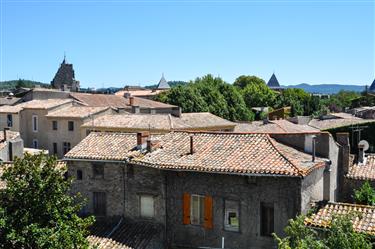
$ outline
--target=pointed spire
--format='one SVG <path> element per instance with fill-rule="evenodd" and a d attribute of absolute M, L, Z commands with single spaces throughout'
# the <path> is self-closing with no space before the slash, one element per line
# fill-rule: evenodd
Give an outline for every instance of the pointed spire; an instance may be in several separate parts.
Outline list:
<path fill-rule="evenodd" d="M 280 85 L 274 73 L 273 73 L 270 79 L 267 84 L 268 87 L 273 88 L 280 88 Z"/>
<path fill-rule="evenodd" d="M 371 85 L 369 89 L 369 92 L 375 92 L 375 78 Z"/>
<path fill-rule="evenodd" d="M 162 73 L 162 76 L 158 84 L 157 89 L 169 89 L 170 87 L 164 76 L 164 73 Z"/>
<path fill-rule="evenodd" d="M 64 50 L 64 58 L 62 64 L 66 64 L 66 52 Z"/>

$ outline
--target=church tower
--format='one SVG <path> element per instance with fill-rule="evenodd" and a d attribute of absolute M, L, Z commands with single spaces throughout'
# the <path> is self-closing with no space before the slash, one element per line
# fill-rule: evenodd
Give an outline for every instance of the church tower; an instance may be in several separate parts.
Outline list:
<path fill-rule="evenodd" d="M 69 90 L 75 92 L 79 91 L 79 81 L 75 81 L 75 76 L 73 68 L 73 64 L 69 64 L 66 62 L 66 58 L 64 54 L 64 59 L 59 68 L 52 81 L 51 82 L 52 87 L 56 89 L 65 90 Z"/>

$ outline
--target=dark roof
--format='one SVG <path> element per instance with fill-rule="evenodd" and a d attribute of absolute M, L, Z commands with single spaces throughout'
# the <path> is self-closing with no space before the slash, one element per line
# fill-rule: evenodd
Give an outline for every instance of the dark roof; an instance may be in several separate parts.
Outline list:
<path fill-rule="evenodd" d="M 371 85 L 369 89 L 370 92 L 375 92 L 375 78 Z"/>
<path fill-rule="evenodd" d="M 273 73 L 270 79 L 267 84 L 268 87 L 273 88 L 281 88 L 279 83 L 274 73 Z"/>
<path fill-rule="evenodd" d="M 162 74 L 162 76 L 158 84 L 157 89 L 169 89 L 170 87 L 168 83 L 164 77 L 164 74 Z"/>
<path fill-rule="evenodd" d="M 145 249 L 154 238 L 156 238 L 161 228 L 160 226 L 148 221 L 142 221 L 136 222 L 129 220 L 125 219 L 109 220 L 111 221 L 98 219 L 95 223 L 90 230 L 91 236 L 93 236 L 110 239 L 128 247 L 138 249 Z"/>

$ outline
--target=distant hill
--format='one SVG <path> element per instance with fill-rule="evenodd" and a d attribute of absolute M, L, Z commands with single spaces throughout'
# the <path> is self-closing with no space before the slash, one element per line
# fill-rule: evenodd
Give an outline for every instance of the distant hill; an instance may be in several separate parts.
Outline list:
<path fill-rule="evenodd" d="M 50 84 L 35 81 L 27 80 L 19 79 L 21 80 L 0 81 L 0 89 L 3 90 L 13 89 L 16 88 L 17 85 L 21 87 L 29 88 L 33 88 L 38 85 L 42 87 L 50 88 Z"/>
<path fill-rule="evenodd" d="M 306 91 L 307 92 L 313 93 L 328 94 L 333 94 L 337 93 L 341 90 L 350 91 L 361 92 L 365 90 L 365 86 L 355 85 L 349 85 L 331 84 L 327 84 L 311 85 L 304 83 L 296 85 L 283 86 L 283 87 L 288 88 L 300 88 Z"/>

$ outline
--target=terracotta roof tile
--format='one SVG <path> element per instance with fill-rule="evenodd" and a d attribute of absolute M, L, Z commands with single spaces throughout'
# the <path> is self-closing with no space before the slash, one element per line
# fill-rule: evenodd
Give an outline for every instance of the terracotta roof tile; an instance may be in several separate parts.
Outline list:
<path fill-rule="evenodd" d="M 126 132 L 133 131 L 131 132 L 142 130 L 164 131 L 165 132 L 173 130 L 203 130 L 218 129 L 216 130 L 232 128 L 236 124 L 207 112 L 202 113 L 185 113 L 181 114 L 181 117 L 177 117 L 167 114 L 112 114 L 104 115 L 95 119 L 94 122 L 89 121 L 81 126 L 85 128 L 108 128 L 117 129 Z"/>
<path fill-rule="evenodd" d="M 339 118 L 322 120 L 316 119 L 312 119 L 309 123 L 309 125 L 315 128 L 322 130 L 326 130 L 334 128 L 343 127 L 353 125 L 375 122 L 375 120 L 373 119 L 363 119 L 354 117 L 352 118 Z"/>
<path fill-rule="evenodd" d="M 109 107 L 98 107 L 78 106 L 71 106 L 55 111 L 50 112 L 45 116 L 48 117 L 52 117 L 71 118 L 84 118 L 89 116 L 90 115 L 98 113 L 109 109 Z"/>
<path fill-rule="evenodd" d="M 273 121 L 268 121 L 268 123 L 264 124 L 263 121 L 255 121 L 248 123 L 237 123 L 237 124 L 234 131 L 237 132 L 246 132 L 267 133 L 292 133 L 315 132 L 319 132 L 320 130 L 315 128 L 308 125 L 305 125 L 295 124 L 289 121 L 285 120 L 271 120 Z"/>
<path fill-rule="evenodd" d="M 350 166 L 348 174 L 345 176 L 348 178 L 360 180 L 371 180 L 371 181 L 375 180 L 375 154 L 367 154 L 366 157 L 365 164 L 360 164 L 356 163 Z"/>
<path fill-rule="evenodd" d="M 95 248 L 100 249 L 133 249 L 123 244 L 113 240 L 109 238 L 94 236 L 95 235 L 91 235 L 87 237 L 89 244 Z"/>
<path fill-rule="evenodd" d="M 317 167 L 321 167 L 326 164 L 322 159 L 318 159 L 314 162 L 311 161 L 311 155 L 296 150 L 292 148 L 277 142 L 265 134 L 242 134 L 220 133 L 199 133 L 173 132 L 160 137 L 160 148 L 143 156 L 132 159 L 134 164 L 153 167 L 161 169 L 185 170 L 218 173 L 255 174 L 289 175 L 290 176 L 303 176 L 309 174 L 311 170 Z M 190 155 L 190 136 L 193 135 L 193 141 L 194 153 Z"/>
<path fill-rule="evenodd" d="M 120 161 L 125 160 L 130 157 L 137 155 L 140 152 L 132 150 L 137 146 L 136 134 L 124 133 L 104 133 L 92 132 L 65 155 L 65 158 L 70 159 L 80 159 L 103 160 L 115 160 Z"/>
<path fill-rule="evenodd" d="M 353 204 L 343 203 L 328 203 L 320 208 L 316 212 L 309 216 L 305 220 L 305 224 L 314 227 L 322 228 L 326 228 L 330 227 L 331 222 L 333 215 L 340 215 L 351 214 L 355 216 L 352 221 L 353 223 L 353 227 L 355 231 L 375 235 L 375 206 L 370 206 Z"/>

